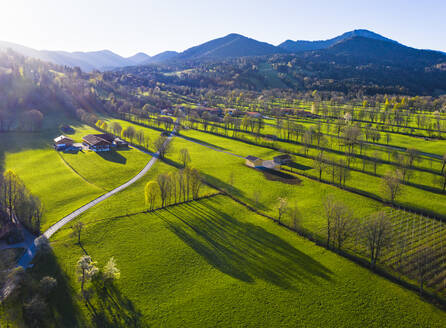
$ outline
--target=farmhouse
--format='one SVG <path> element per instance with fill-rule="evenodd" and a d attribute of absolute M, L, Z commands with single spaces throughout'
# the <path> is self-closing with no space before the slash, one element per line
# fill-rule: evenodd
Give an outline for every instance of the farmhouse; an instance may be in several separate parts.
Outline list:
<path fill-rule="evenodd" d="M 110 135 L 104 134 L 98 134 L 96 135 L 90 134 L 83 137 L 83 144 L 93 151 L 109 151 L 113 143 L 114 139 L 114 137 Z"/>
<path fill-rule="evenodd" d="M 72 139 L 67 137 L 63 135 L 60 136 L 54 139 L 54 148 L 57 150 L 63 150 L 67 148 L 72 146 L 74 142 Z"/>

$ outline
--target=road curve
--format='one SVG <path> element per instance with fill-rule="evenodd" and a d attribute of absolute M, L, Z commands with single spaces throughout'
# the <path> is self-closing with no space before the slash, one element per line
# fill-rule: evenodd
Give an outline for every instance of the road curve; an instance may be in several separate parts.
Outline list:
<path fill-rule="evenodd" d="M 159 155 L 158 153 L 154 153 L 152 158 L 142 170 L 135 176 L 127 182 L 112 190 L 102 195 L 90 202 L 77 209 L 63 218 L 53 225 L 42 234 L 48 239 L 55 233 L 65 225 L 77 217 L 84 212 L 110 197 L 119 192 L 125 189 L 143 177 L 152 167 L 158 159 Z M 28 268 L 36 252 L 35 239 L 28 247 L 25 252 L 19 260 L 18 265 L 24 268 Z M 165 143 L 169 143 L 175 134 L 175 129 L 169 136 Z M 148 154 L 150 153 L 144 152 Z"/>

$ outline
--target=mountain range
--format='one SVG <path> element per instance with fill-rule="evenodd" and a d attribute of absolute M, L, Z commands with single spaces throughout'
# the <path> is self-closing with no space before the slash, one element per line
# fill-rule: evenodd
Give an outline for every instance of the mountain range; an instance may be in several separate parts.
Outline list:
<path fill-rule="evenodd" d="M 361 29 L 348 32 L 331 39 L 320 41 L 288 40 L 276 46 L 234 33 L 204 43 L 190 48 L 180 53 L 173 51 L 166 51 L 152 57 L 144 53 L 138 53 L 130 57 L 123 57 L 109 50 L 105 50 L 89 52 L 77 52 L 37 50 L 13 43 L 0 41 L 0 50 L 9 48 L 21 54 L 61 65 L 76 66 L 87 72 L 95 69 L 100 70 L 106 70 L 123 67 L 140 65 L 170 63 L 190 61 L 216 60 L 241 57 L 266 56 L 277 54 L 297 53 L 327 49 L 354 38 L 363 38 L 369 40 L 375 40 L 393 44 L 393 50 L 405 48 L 412 49 L 402 45 L 395 41 L 370 31 Z"/>

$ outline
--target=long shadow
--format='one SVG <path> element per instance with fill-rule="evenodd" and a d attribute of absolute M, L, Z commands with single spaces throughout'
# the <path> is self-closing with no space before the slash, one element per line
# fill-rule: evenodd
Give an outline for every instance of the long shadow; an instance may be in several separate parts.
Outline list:
<path fill-rule="evenodd" d="M 266 168 L 259 168 L 258 170 L 263 173 L 266 179 L 271 181 L 275 181 L 283 183 L 293 185 L 297 185 L 299 184 L 303 181 L 301 180 L 295 176 L 284 172 Z"/>
<path fill-rule="evenodd" d="M 144 322 L 142 313 L 136 309 L 131 300 L 121 294 L 120 290 L 113 283 L 104 283 L 102 279 L 96 279 L 93 284 L 94 294 L 96 296 L 94 300 L 94 305 L 90 304 L 89 308 L 92 313 L 92 324 L 96 327 L 149 327 Z"/>
<path fill-rule="evenodd" d="M 191 137 L 182 135 L 180 135 L 180 137 L 186 140 L 188 140 L 192 142 L 194 142 L 207 146 L 217 149 L 222 150 L 228 150 L 228 149 L 211 143 L 204 141 L 203 140 Z"/>
<path fill-rule="evenodd" d="M 113 150 L 109 151 L 103 152 L 96 152 L 101 158 L 108 161 L 113 162 L 120 164 L 126 164 L 127 159 L 118 152 Z"/>
<path fill-rule="evenodd" d="M 297 284 L 302 281 L 316 283 L 318 279 L 330 280 L 331 271 L 313 258 L 305 254 L 283 239 L 254 224 L 240 221 L 219 209 L 219 199 L 215 198 L 186 204 L 154 213 L 166 222 L 169 229 L 201 256 L 211 265 L 222 272 L 247 283 L 252 283 L 256 279 L 262 279 L 282 288 L 295 289 Z"/>
<path fill-rule="evenodd" d="M 227 183 L 216 177 L 203 172 L 201 172 L 202 177 L 204 178 L 206 182 L 213 186 L 217 187 L 225 191 L 229 194 L 233 196 L 242 200 L 246 203 L 253 207 L 265 211 L 269 209 L 266 206 L 260 203 L 257 203 L 250 198 L 241 190 L 231 184 Z"/>
<path fill-rule="evenodd" d="M 53 295 L 49 298 L 48 303 L 50 315 L 48 319 L 53 327 L 81 327 L 88 326 L 88 322 L 82 313 L 75 299 L 76 292 L 71 286 L 69 281 L 70 279 L 60 265 L 54 253 L 50 250 L 44 254 L 38 255 L 34 260 L 35 266 L 28 271 L 33 277 L 34 279 L 39 280 L 46 276 L 52 276 L 58 281 Z"/>
<path fill-rule="evenodd" d="M 302 170 L 304 171 L 313 169 L 312 167 L 304 165 L 299 163 L 293 162 L 284 165 L 290 167 L 292 169 Z"/>

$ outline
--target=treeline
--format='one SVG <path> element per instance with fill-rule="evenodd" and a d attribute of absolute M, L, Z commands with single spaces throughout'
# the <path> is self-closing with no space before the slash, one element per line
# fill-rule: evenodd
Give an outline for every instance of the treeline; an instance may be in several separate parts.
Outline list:
<path fill-rule="evenodd" d="M 35 235 L 40 234 L 40 226 L 43 209 L 42 205 L 38 197 L 34 196 L 26 187 L 22 180 L 12 171 L 8 169 L 0 179 L 0 231 L 4 230 L 6 232 L 4 237 L 11 242 L 19 242 L 22 238 L 19 225 L 22 225 Z"/>

